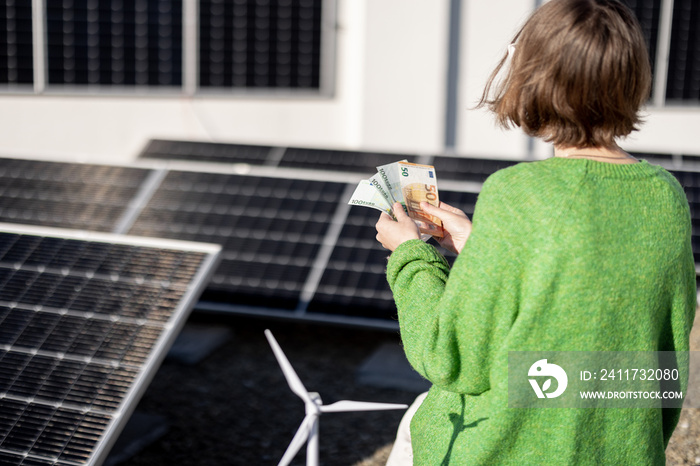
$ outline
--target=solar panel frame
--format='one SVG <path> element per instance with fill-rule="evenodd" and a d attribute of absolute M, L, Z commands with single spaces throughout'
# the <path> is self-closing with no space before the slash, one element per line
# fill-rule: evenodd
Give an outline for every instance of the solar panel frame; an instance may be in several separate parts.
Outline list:
<path fill-rule="evenodd" d="M 9 302 L 1 285 L 0 320 L 14 315 L 14 325 L 3 325 L 0 334 L 0 359 L 9 354 L 23 366 L 12 379 L 10 388 L 0 385 L 0 464 L 96 465 L 103 461 L 182 326 L 215 267 L 221 249 L 219 245 L 117 235 L 112 234 L 0 223 L 0 271 L 11 269 L 0 277 L 0 281 L 17 272 L 32 273 L 35 279 L 45 273 L 82 277 L 84 283 L 102 276 L 114 283 L 131 282 L 135 290 L 156 282 L 168 293 L 176 287 L 181 291 L 179 299 L 171 303 L 171 315 L 151 321 L 143 318 L 119 317 L 108 313 L 101 316 L 99 310 L 76 311 L 70 306 L 58 312 L 41 304 L 25 303 L 18 292 L 17 301 Z M 98 324 L 94 338 L 103 337 L 98 346 L 102 347 L 105 338 L 112 338 L 105 348 L 116 348 L 118 353 L 101 353 L 85 346 L 85 352 L 39 346 L 47 341 L 61 320 L 72 318 L 76 321 L 82 318 Z M 80 264 L 80 257 L 62 269 L 58 267 L 59 254 L 35 248 L 45 237 L 55 243 L 63 241 L 97 250 L 113 248 L 115 254 L 130 250 L 133 254 L 110 261 L 109 253 L 87 264 Z M 122 339 L 136 328 L 149 334 L 145 345 L 135 347 L 135 359 L 127 359 Z M 6 382 L 11 365 L 0 364 L 1 380 Z M 21 242 L 30 247 L 11 255 L 7 253 Z M 26 451 L 8 448 L 10 442 L 30 449 Z M 60 365 L 72 366 L 75 372 L 57 370 Z M 180 262 L 167 263 L 167 255 L 180 258 Z M 108 327 L 115 330 L 114 335 L 99 333 Z M 96 393 L 92 390 L 96 383 L 103 388 Z M 66 333 L 71 327 L 68 321 L 62 328 Z M 16 345 L 17 338 L 26 338 L 22 345 Z M 155 256 L 160 262 L 148 263 Z M 31 327 L 38 315 L 40 322 Z M 37 280 L 25 284 L 31 287 Z M 83 290 L 73 290 L 79 295 Z"/>

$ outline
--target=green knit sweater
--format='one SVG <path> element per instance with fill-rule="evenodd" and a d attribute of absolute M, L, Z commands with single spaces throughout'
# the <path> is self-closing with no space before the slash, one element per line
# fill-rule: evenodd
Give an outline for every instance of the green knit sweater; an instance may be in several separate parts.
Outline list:
<path fill-rule="evenodd" d="M 623 465 L 665 464 L 665 448 L 678 420 L 678 409 L 602 408 L 517 409 L 507 407 L 507 355 L 511 351 L 687 351 L 696 305 L 695 271 L 690 241 L 691 225 L 687 200 L 679 183 L 665 169 L 648 163 L 614 164 L 581 159 L 552 158 L 542 161 L 519 164 L 495 173 L 485 182 L 475 207 L 472 235 L 451 269 L 435 248 L 416 239 L 401 244 L 390 257 L 386 273 L 397 304 L 402 339 L 409 362 L 434 385 L 411 423 L 414 465 L 584 464 Z"/>

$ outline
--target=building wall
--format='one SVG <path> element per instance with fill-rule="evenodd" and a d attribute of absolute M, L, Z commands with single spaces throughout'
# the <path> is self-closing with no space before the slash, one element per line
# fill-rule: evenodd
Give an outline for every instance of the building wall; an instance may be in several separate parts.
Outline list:
<path fill-rule="evenodd" d="M 328 97 L 292 95 L 196 95 L 192 97 L 173 95 L 126 96 L 86 95 L 0 95 L 0 155 L 107 163 L 128 161 L 135 157 L 150 138 L 159 138 L 377 150 L 432 154 L 444 149 L 449 0 L 338 0 L 334 95 Z M 456 150 L 457 155 L 520 158 L 548 156 L 550 148 L 527 138 L 518 131 L 500 131 L 486 112 L 472 109 L 491 70 L 503 54 L 511 37 L 536 3 L 520 0 L 462 0 Z M 623 144 L 628 150 L 700 155 L 700 144 L 693 133 L 700 127 L 699 106 L 650 108 L 642 131 Z"/>

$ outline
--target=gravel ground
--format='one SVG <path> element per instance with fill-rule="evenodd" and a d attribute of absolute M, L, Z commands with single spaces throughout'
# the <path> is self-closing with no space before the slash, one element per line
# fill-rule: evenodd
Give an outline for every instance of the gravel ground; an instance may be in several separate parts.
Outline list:
<path fill-rule="evenodd" d="M 360 365 L 384 342 L 400 342 L 397 333 L 283 322 L 270 322 L 229 318 L 224 324 L 232 329 L 232 338 L 204 360 L 194 365 L 186 365 L 167 360 L 161 367 L 138 407 L 139 412 L 162 415 L 169 420 L 169 429 L 165 435 L 124 463 L 131 466 L 184 465 L 276 465 L 304 416 L 304 405 L 289 389 L 263 334 L 265 328 L 271 329 L 309 391 L 318 391 L 325 403 L 346 399 L 410 404 L 418 393 L 358 385 L 354 376 Z M 321 465 L 384 466 L 403 411 L 380 412 L 327 414 L 321 419 L 320 444 Z M 700 409 L 684 410 L 667 452 L 668 465 L 700 465 Z M 700 314 L 692 335 L 692 349 L 700 351 Z M 306 464 L 303 449 L 292 464 Z M 195 315 L 193 320 L 200 321 L 206 317 Z"/>
<path fill-rule="evenodd" d="M 668 446 L 666 453 L 668 465 L 689 466 L 700 466 L 700 408 L 693 409 L 684 409 L 681 414 L 681 418 Z M 700 310 L 698 310 L 691 335 L 690 347 L 691 351 L 700 351 Z"/>
<path fill-rule="evenodd" d="M 137 408 L 139 412 L 166 416 L 170 423 L 168 434 L 123 464 L 134 465 L 277 465 L 305 414 L 302 401 L 291 392 L 263 333 L 264 328 L 270 328 L 308 390 L 319 392 L 325 404 L 343 399 L 410 404 L 418 393 L 358 385 L 355 380 L 355 371 L 383 342 L 399 342 L 397 333 L 282 322 L 268 322 L 243 319 L 229 322 L 233 338 L 197 365 L 185 365 L 166 360 Z M 320 455 L 322 465 L 367 465 L 384 464 L 401 418 L 403 410 L 359 413 L 336 413 L 324 415 L 320 422 Z M 305 455 L 303 450 L 292 464 L 305 465 Z"/>

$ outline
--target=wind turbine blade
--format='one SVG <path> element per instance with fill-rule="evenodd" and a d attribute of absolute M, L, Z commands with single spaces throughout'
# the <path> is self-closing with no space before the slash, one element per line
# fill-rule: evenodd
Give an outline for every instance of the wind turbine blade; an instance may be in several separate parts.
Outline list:
<path fill-rule="evenodd" d="M 272 334 L 271 331 L 266 329 L 264 332 L 279 364 L 280 365 L 291 390 L 306 402 L 312 402 L 309 394 L 287 358 L 286 357 L 278 343 Z"/>
<path fill-rule="evenodd" d="M 278 465 L 279 466 L 287 466 L 296 455 L 307 440 L 316 417 L 316 415 L 307 415 L 298 429 L 283 456 Z"/>
<path fill-rule="evenodd" d="M 387 410 L 402 409 L 408 409 L 408 405 L 403 404 L 383 403 L 365 402 L 344 400 L 325 406 L 320 406 L 321 412 L 336 412 L 359 411 Z"/>

